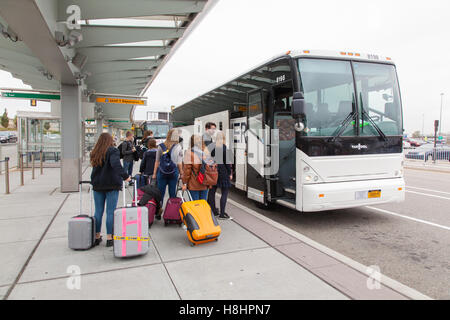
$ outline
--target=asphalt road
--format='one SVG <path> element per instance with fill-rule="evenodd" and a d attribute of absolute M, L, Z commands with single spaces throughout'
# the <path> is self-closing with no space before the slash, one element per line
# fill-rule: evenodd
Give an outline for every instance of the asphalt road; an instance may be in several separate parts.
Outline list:
<path fill-rule="evenodd" d="M 251 200 L 246 199 L 245 194 L 235 189 L 230 194 L 231 198 L 280 223 L 356 261 L 368 266 L 378 266 L 383 274 L 423 293 L 435 299 L 450 299 L 450 173 L 440 173 L 405 169 L 405 179 L 407 184 L 406 193 L 406 201 L 402 203 L 316 213 L 301 213 L 278 205 L 270 211 L 257 208 Z"/>

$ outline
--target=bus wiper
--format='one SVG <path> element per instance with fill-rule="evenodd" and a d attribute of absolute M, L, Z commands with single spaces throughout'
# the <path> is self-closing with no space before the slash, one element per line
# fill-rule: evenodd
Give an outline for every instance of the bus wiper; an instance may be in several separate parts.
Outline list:
<path fill-rule="evenodd" d="M 386 141 L 388 140 L 386 136 L 382 130 L 380 128 L 374 121 L 366 111 L 363 104 L 362 93 L 360 93 L 361 108 L 362 114 L 362 123 L 364 127 L 364 118 L 366 117 L 367 119 L 372 125 L 376 130 L 381 137 L 382 137 L 384 141 Z"/>
<path fill-rule="evenodd" d="M 363 122 L 364 124 L 364 118 L 366 118 L 368 120 L 378 133 L 383 139 L 385 141 L 387 141 L 388 140 L 385 134 L 384 133 L 375 122 L 368 114 L 365 110 L 366 109 L 362 108 Z"/>
<path fill-rule="evenodd" d="M 355 118 L 356 114 L 354 111 L 348 115 L 345 120 L 341 123 L 340 127 L 336 133 L 337 134 L 334 134 L 330 141 L 331 142 L 335 142 L 335 140 L 341 136 L 344 132 L 347 127 L 354 118 Z"/>

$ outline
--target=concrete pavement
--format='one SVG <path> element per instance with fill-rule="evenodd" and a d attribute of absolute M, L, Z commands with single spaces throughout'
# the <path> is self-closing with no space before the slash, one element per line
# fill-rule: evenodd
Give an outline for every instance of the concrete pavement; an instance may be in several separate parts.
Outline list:
<path fill-rule="evenodd" d="M 184 230 L 176 226 L 164 227 L 162 222 L 156 221 L 150 230 L 151 248 L 147 255 L 132 259 L 118 259 L 113 257 L 112 248 L 106 248 L 104 243 L 88 251 L 74 251 L 67 248 L 67 220 L 78 213 L 79 199 L 77 194 L 63 194 L 58 191 L 60 169 L 46 169 L 46 174 L 23 187 L 16 188 L 12 195 L 0 195 L 0 255 L 4 258 L 0 274 L 0 297 L 11 299 L 217 299 L 225 300 L 256 299 L 406 299 L 405 296 L 382 284 L 375 291 L 368 287 L 368 276 L 314 248 L 266 221 L 258 218 L 231 204 L 228 211 L 235 219 L 231 221 L 221 221 L 222 234 L 218 242 L 191 247 Z M 84 213 L 89 211 L 89 201 L 84 201 Z M 88 169 L 84 178 L 90 178 Z"/>

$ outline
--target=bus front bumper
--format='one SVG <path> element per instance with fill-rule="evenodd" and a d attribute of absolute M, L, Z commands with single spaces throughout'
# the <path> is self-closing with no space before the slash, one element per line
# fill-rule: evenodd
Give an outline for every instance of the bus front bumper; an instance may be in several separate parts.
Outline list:
<path fill-rule="evenodd" d="M 311 185 L 304 185 L 302 194 L 303 206 L 299 211 L 308 212 L 314 212 L 341 209 L 396 202 L 402 202 L 405 198 L 405 182 L 403 178 L 395 178 L 393 179 L 387 179 L 333 183 L 326 183 Z"/>

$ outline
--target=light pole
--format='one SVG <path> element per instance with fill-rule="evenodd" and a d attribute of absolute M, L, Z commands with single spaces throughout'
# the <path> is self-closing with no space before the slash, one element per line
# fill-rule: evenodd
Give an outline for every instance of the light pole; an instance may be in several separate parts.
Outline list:
<path fill-rule="evenodd" d="M 423 118 L 422 129 L 422 138 L 423 140 L 425 136 L 424 131 L 424 127 L 425 119 L 424 121 L 425 115 L 426 114 L 423 114 Z"/>
<path fill-rule="evenodd" d="M 439 131 L 439 136 L 442 136 L 442 113 L 443 103 L 443 99 L 444 93 L 441 93 L 441 101 L 440 116 Z"/>

